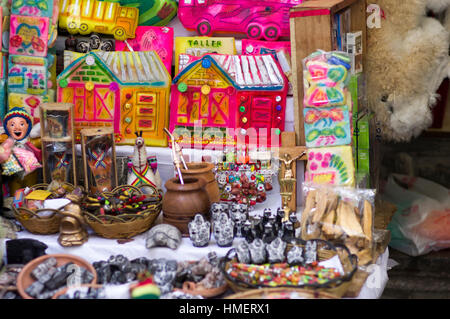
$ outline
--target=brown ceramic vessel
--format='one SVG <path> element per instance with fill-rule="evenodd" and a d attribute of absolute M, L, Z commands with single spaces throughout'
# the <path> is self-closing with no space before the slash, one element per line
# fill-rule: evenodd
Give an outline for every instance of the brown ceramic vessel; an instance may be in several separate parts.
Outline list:
<path fill-rule="evenodd" d="M 209 196 L 210 203 L 220 202 L 220 196 L 219 187 L 217 182 L 213 171 L 214 169 L 214 164 L 206 162 L 191 162 L 186 164 L 189 170 L 181 169 L 182 176 L 186 178 L 190 177 L 201 178 L 205 179 L 206 183 L 206 187 L 205 188 Z"/>
<path fill-rule="evenodd" d="M 172 178 L 165 183 L 166 192 L 163 198 L 162 206 L 163 214 L 163 222 L 177 227 L 184 236 L 189 236 L 188 223 L 193 219 L 195 215 L 199 213 L 208 218 L 209 210 L 211 205 L 208 194 L 205 188 L 206 182 L 203 178 L 187 177 L 184 180 L 184 185 L 180 183 L 179 178 Z"/>

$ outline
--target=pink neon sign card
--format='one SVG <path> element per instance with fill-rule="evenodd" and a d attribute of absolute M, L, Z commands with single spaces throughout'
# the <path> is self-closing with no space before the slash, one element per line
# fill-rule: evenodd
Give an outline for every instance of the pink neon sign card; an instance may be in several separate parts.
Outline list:
<path fill-rule="evenodd" d="M 134 51 L 149 51 L 154 50 L 158 54 L 169 73 L 172 75 L 172 62 L 174 39 L 174 33 L 173 28 L 169 27 L 147 26 L 138 26 L 136 30 L 136 38 L 127 40 L 129 48 L 125 42 L 121 41 L 116 41 L 116 51 L 130 51 L 130 48 Z"/>

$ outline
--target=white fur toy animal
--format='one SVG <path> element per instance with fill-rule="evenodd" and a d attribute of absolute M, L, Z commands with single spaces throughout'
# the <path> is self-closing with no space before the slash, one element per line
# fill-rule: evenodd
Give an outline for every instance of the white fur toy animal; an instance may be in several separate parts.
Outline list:
<path fill-rule="evenodd" d="M 432 124 L 432 114 L 431 109 L 436 103 L 439 97 L 436 93 L 442 82 L 450 73 L 449 55 L 450 33 L 449 14 L 444 20 L 444 24 L 437 19 L 427 16 L 427 10 L 431 10 L 435 13 L 444 12 L 450 13 L 450 0 L 410 0 L 406 1 L 392 0 L 370 0 L 368 4 L 377 5 L 382 13 L 381 23 L 380 27 L 368 28 L 367 69 L 367 94 L 368 106 L 375 114 L 376 120 L 380 125 L 382 138 L 389 141 L 406 142 L 417 136 Z"/>

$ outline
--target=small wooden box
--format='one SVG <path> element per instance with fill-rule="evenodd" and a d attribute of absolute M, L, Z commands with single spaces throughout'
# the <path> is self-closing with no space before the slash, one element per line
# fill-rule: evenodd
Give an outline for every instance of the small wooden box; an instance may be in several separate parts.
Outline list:
<path fill-rule="evenodd" d="M 348 22 L 350 26 L 349 32 L 362 32 L 363 64 L 362 68 L 364 71 L 365 58 L 364 54 L 367 44 L 366 38 L 367 34 L 366 23 L 366 5 L 365 0 L 309 0 L 290 9 L 290 21 L 291 33 L 290 33 L 292 57 L 293 82 L 295 129 L 297 136 L 297 145 L 305 145 L 303 110 L 303 97 L 304 97 L 302 60 L 317 50 L 332 51 L 334 50 L 333 22 L 335 15 L 343 13 L 348 9 L 350 17 Z"/>
<path fill-rule="evenodd" d="M 43 103 L 40 107 L 41 139 L 42 143 L 43 178 L 45 183 L 50 183 L 54 180 L 59 180 L 62 182 L 69 182 L 69 177 L 73 178 L 73 185 L 77 185 L 76 176 L 76 160 L 75 143 L 73 130 L 74 126 L 74 117 L 73 104 L 69 103 Z M 72 168 L 72 173 L 70 177 L 70 168 Z"/>
<path fill-rule="evenodd" d="M 115 147 L 114 128 L 90 128 L 80 130 L 81 138 L 81 143 L 84 171 L 85 190 L 92 194 L 97 194 L 111 191 L 117 186 L 118 176 L 117 178 L 116 157 Z"/>

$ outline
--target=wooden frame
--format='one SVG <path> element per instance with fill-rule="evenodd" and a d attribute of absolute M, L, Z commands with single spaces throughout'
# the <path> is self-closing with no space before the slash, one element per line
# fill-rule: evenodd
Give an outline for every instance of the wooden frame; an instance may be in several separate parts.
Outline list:
<path fill-rule="evenodd" d="M 50 154 L 45 146 L 55 143 L 64 143 L 71 149 L 72 155 L 72 167 L 73 185 L 77 185 L 76 170 L 76 152 L 73 128 L 74 130 L 74 115 L 73 104 L 69 103 L 43 103 L 40 107 L 40 114 L 42 150 L 43 174 L 44 183 L 50 183 L 53 177 L 49 175 L 49 158 Z M 60 117 L 63 113 L 67 113 L 67 122 L 63 123 L 56 121 L 49 121 L 49 112 L 58 112 Z M 62 164 L 62 166 L 70 165 L 65 160 L 65 153 L 57 165 Z M 62 130 L 56 134 L 58 128 Z M 65 180 L 67 183 L 67 172 L 66 174 Z"/>
<path fill-rule="evenodd" d="M 290 9 L 290 13 L 292 64 L 293 75 L 292 79 L 293 83 L 295 127 L 297 141 L 297 145 L 305 145 L 305 139 L 303 122 L 303 99 L 304 95 L 303 86 L 303 73 L 302 60 L 317 50 L 332 51 L 333 31 L 332 17 L 337 13 L 341 12 L 347 9 L 351 9 L 351 32 L 363 31 L 363 70 L 365 63 L 365 54 L 367 46 L 366 11 L 366 5 L 365 0 L 310 0 Z"/>
<path fill-rule="evenodd" d="M 114 130 L 113 128 L 91 128 L 89 129 L 83 129 L 80 131 L 81 135 L 81 143 L 85 182 L 85 188 L 87 192 L 92 194 L 105 192 L 106 191 L 110 191 L 117 186 L 118 182 L 115 145 Z M 92 152 L 90 153 L 98 157 L 92 159 L 96 161 L 94 164 L 88 163 L 88 157 L 87 150 L 91 142 L 96 137 L 100 138 L 103 137 L 103 141 L 99 140 L 97 145 L 106 145 L 105 153 L 109 153 L 111 151 L 110 155 L 106 154 L 103 158 L 103 153 L 99 154 Z M 95 168 L 99 168 L 101 166 L 103 175 L 100 175 L 100 178 L 105 180 L 109 179 L 109 183 L 105 183 L 99 186 L 93 184 L 95 177 L 92 176 L 91 166 L 95 164 Z M 110 157 L 110 163 L 104 160 L 105 157 Z M 110 143 L 109 148 L 105 141 Z"/>

